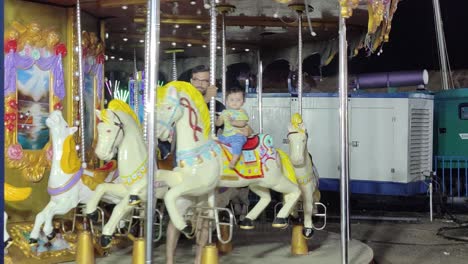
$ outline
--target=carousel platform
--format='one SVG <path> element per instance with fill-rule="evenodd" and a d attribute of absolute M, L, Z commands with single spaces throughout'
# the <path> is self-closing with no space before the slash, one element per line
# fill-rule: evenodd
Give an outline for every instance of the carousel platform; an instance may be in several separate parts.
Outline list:
<path fill-rule="evenodd" d="M 274 230 L 268 227 L 266 230 L 247 231 L 236 229 L 233 239 L 233 251 L 224 255 L 220 254 L 219 263 L 238 264 L 264 264 L 266 261 L 268 264 L 285 263 L 291 264 L 314 263 L 341 263 L 340 238 L 340 234 L 323 231 L 317 231 L 312 239 L 307 242 L 309 251 L 308 255 L 300 256 L 293 256 L 291 253 L 291 228 L 284 230 Z M 371 263 L 373 259 L 373 252 L 371 248 L 365 244 L 357 240 L 350 240 L 349 257 L 350 263 L 363 264 Z M 195 248 L 193 240 L 181 239 L 176 252 L 175 263 L 192 263 L 195 255 Z M 132 247 L 116 251 L 112 251 L 109 256 L 97 259 L 96 264 L 103 264 L 131 263 Z M 155 263 L 165 263 L 165 244 L 160 243 L 155 245 L 154 260 Z"/>

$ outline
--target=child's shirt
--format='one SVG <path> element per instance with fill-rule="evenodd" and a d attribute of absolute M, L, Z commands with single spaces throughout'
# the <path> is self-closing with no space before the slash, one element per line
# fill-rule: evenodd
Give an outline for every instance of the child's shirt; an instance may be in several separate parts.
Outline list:
<path fill-rule="evenodd" d="M 237 110 L 231 109 L 227 109 L 223 111 L 221 115 L 226 117 L 231 117 L 233 120 L 238 121 L 246 121 L 250 120 L 246 112 L 242 109 Z M 223 135 L 227 137 L 228 136 L 232 136 L 236 134 L 240 134 L 240 129 L 236 127 L 233 126 L 230 121 L 226 118 L 224 121 L 224 126 Z"/>

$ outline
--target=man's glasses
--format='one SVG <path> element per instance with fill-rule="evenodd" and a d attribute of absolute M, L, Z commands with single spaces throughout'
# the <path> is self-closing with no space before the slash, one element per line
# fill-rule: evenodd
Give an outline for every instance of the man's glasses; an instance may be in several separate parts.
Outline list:
<path fill-rule="evenodd" d="M 193 78 L 191 79 L 193 83 L 208 84 L 209 82 L 209 80 L 202 80 L 195 78 Z"/>

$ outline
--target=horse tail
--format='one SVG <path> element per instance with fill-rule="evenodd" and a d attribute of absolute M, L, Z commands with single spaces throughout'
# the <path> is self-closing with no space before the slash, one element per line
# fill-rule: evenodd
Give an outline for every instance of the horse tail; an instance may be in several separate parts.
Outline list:
<path fill-rule="evenodd" d="M 294 168 L 291 161 L 286 153 L 280 149 L 276 149 L 279 154 L 280 160 L 282 165 L 282 169 L 284 176 L 286 176 L 292 183 L 297 184 L 298 184 Z"/>
<path fill-rule="evenodd" d="M 26 199 L 30 196 L 32 190 L 31 187 L 29 187 L 19 188 L 6 183 L 4 183 L 4 187 L 5 191 L 4 196 L 4 200 L 7 201 L 13 202 L 22 201 Z"/>

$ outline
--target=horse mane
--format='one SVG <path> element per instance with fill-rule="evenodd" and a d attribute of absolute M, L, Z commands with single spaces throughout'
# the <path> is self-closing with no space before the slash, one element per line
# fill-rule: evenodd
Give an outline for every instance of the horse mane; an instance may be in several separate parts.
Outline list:
<path fill-rule="evenodd" d="M 132 117 L 136 123 L 140 128 L 140 122 L 133 110 L 129 105 L 121 100 L 117 99 L 113 99 L 108 105 L 108 108 L 101 111 L 101 117 L 103 122 L 108 123 L 110 122 L 108 112 L 107 110 L 118 111 L 124 112 L 125 113 Z"/>
<path fill-rule="evenodd" d="M 76 150 L 76 144 L 74 139 L 72 135 L 69 135 L 65 140 L 63 144 L 63 151 L 60 163 L 62 171 L 68 174 L 72 174 L 77 172 L 81 167 L 81 163 Z"/>
<path fill-rule="evenodd" d="M 291 123 L 294 129 L 295 129 L 302 133 L 305 133 L 305 131 L 301 125 L 303 124 L 302 116 L 298 113 L 295 113 L 291 118 Z"/>
<path fill-rule="evenodd" d="M 187 82 L 179 81 L 173 81 L 168 83 L 162 87 L 158 89 L 157 96 L 157 101 L 158 103 L 162 102 L 167 95 L 168 87 L 175 87 L 178 93 L 183 92 L 194 102 L 196 107 L 199 111 L 201 122 L 203 125 L 203 133 L 206 139 L 209 137 L 210 131 L 210 114 L 206 103 L 202 95 L 194 86 Z"/>

